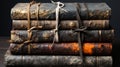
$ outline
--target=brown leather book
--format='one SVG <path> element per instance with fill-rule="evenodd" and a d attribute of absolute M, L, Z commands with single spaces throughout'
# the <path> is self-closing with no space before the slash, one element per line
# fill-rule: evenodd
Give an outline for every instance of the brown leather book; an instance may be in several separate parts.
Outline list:
<path fill-rule="evenodd" d="M 78 43 L 54 43 L 56 44 L 48 43 L 37 43 L 23 44 L 24 45 L 20 44 L 16 44 L 12 43 L 10 45 L 10 50 L 12 54 L 17 55 L 80 55 L 80 51 L 82 50 L 83 51 L 83 55 L 86 55 L 84 56 L 88 55 L 91 56 L 89 55 L 93 56 L 94 55 L 101 56 L 99 55 L 103 56 L 107 55 L 107 56 L 111 55 L 112 51 L 112 44 L 110 43 L 85 43 L 82 45 L 82 49 L 80 49 L 80 47 Z"/>
<path fill-rule="evenodd" d="M 81 19 L 88 19 L 92 20 L 90 19 L 96 19 L 94 20 L 99 19 L 109 19 L 111 15 L 111 8 L 105 3 L 79 3 L 79 7 L 80 5 L 79 9 L 80 9 L 79 13 L 81 17 Z M 31 19 L 32 19 L 36 20 L 38 16 L 39 20 L 40 19 L 54 20 L 55 18 L 55 10 L 57 6 L 58 5 L 56 5 L 52 3 L 41 3 L 39 7 L 37 2 L 36 4 L 33 4 L 30 8 L 30 13 Z M 11 18 L 14 19 L 27 19 L 28 11 L 28 7 L 29 3 L 17 3 L 11 10 Z M 65 6 L 61 9 L 65 9 L 64 10 L 60 10 L 60 19 L 65 20 L 75 20 L 76 18 L 76 11 L 77 13 L 76 4 L 74 3 L 64 3 Z"/>
<path fill-rule="evenodd" d="M 112 29 L 110 30 L 86 30 L 81 32 L 81 37 L 79 38 L 81 38 L 83 42 L 112 42 L 112 41 L 114 38 L 114 30 Z M 32 30 L 31 41 L 32 42 L 40 42 L 38 43 L 43 42 L 47 42 L 52 43 L 53 41 L 53 39 L 55 43 L 56 41 L 57 43 L 56 38 L 54 38 L 55 34 L 54 30 Z M 78 36 L 77 32 L 76 32 L 73 30 L 61 30 L 59 31 L 58 32 L 58 36 L 59 42 L 78 42 Z M 28 33 L 30 33 L 25 30 L 12 30 L 11 33 L 11 42 L 18 43 L 22 43 L 28 40 Z"/>
<path fill-rule="evenodd" d="M 112 57 L 110 56 L 86 56 L 82 59 L 81 56 L 56 56 L 52 55 L 50 56 L 46 55 L 40 56 L 42 55 L 13 55 L 9 52 L 11 51 L 7 51 L 7 53 L 5 55 L 5 65 L 8 66 L 15 66 L 13 67 L 19 66 L 23 66 L 21 67 L 26 66 L 30 66 L 39 67 L 40 65 L 40 67 L 44 66 L 42 67 L 51 66 L 55 66 L 55 67 L 57 66 L 62 67 L 60 66 L 67 67 L 65 66 L 70 67 L 68 66 L 73 67 L 77 67 L 75 66 L 80 67 L 82 67 L 83 64 L 81 63 L 84 63 L 85 67 L 94 67 L 98 66 L 103 67 L 112 67 Z M 83 60 L 84 58 L 84 61 L 81 60 Z"/>
<path fill-rule="evenodd" d="M 110 27 L 109 20 L 84 20 L 82 21 L 83 25 L 84 26 L 88 28 L 86 29 L 95 29 L 93 30 L 98 29 L 109 29 Z M 31 20 L 31 27 L 34 27 L 41 26 L 43 27 L 39 29 L 41 30 L 48 30 L 55 29 L 56 25 L 56 21 L 54 20 Z M 59 23 L 59 28 L 57 28 L 61 30 L 65 30 L 76 29 L 77 28 L 78 24 L 81 24 L 76 20 L 61 20 Z M 28 26 L 28 21 L 26 20 L 13 20 L 12 23 L 12 29 L 15 30 L 27 30 Z"/>

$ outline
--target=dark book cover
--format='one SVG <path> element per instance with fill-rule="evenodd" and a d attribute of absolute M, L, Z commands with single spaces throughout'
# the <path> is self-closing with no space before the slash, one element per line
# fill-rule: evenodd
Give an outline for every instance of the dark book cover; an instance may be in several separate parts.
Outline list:
<path fill-rule="evenodd" d="M 80 11 L 79 13 L 82 19 L 109 19 L 111 14 L 111 8 L 105 3 L 79 3 L 80 7 L 80 9 L 79 7 Z M 40 6 L 37 5 L 39 4 L 35 4 L 31 5 L 30 10 L 30 18 L 33 19 L 37 19 L 37 11 L 38 13 L 39 20 L 40 19 L 55 19 L 55 13 L 56 5 L 52 3 L 40 3 Z M 30 4 L 26 3 L 19 3 L 15 5 L 11 10 L 11 18 L 14 19 L 27 19 L 28 9 L 28 5 Z M 76 10 L 76 4 L 74 3 L 63 3 L 66 5 L 62 8 L 65 10 L 60 10 L 60 19 L 64 20 L 65 19 L 69 19 L 67 20 L 74 19 L 72 20 L 76 19 L 76 14 L 75 16 L 76 12 L 77 8 Z M 38 7 L 38 11 L 37 10 Z"/>
<path fill-rule="evenodd" d="M 114 30 L 112 29 L 110 30 L 87 30 L 84 32 L 83 32 L 81 37 L 80 37 L 83 41 L 84 42 L 112 42 L 114 38 Z M 52 43 L 54 39 L 54 34 L 55 36 L 54 31 L 55 30 L 32 30 L 31 41 L 32 42 L 50 42 Z M 59 42 L 78 42 L 78 36 L 77 32 L 76 32 L 73 30 L 59 30 L 58 32 Z M 12 30 L 11 33 L 11 41 L 14 43 L 22 43 L 26 41 L 27 41 L 28 37 L 28 33 L 27 30 Z M 55 41 L 56 43 L 56 38 Z"/>
<path fill-rule="evenodd" d="M 77 66 L 82 67 L 82 62 L 83 62 L 81 57 L 79 56 L 52 56 L 54 55 L 50 56 L 46 55 L 42 56 L 38 55 L 37 56 L 33 55 L 12 55 L 9 50 L 8 50 L 5 55 L 5 64 L 8 66 L 17 66 L 21 65 L 25 66 L 23 65 L 38 66 L 65 66 L 63 65 L 67 66 L 71 66 L 75 67 Z M 97 66 L 108 67 L 112 67 L 112 57 L 110 56 L 85 56 L 84 59 L 84 66 L 87 67 L 93 67 Z"/>
<path fill-rule="evenodd" d="M 103 3 L 103 2 L 107 4 L 111 9 L 112 10 L 111 13 L 111 17 L 108 18 L 110 19 L 108 19 L 111 26 L 112 27 L 114 28 L 115 32 L 115 37 L 113 41 L 109 41 L 111 42 L 113 47 L 112 52 L 112 56 L 109 57 L 112 57 L 112 65 L 113 63 L 112 67 L 120 67 L 120 59 L 119 55 L 120 57 L 119 53 L 120 45 L 119 46 L 120 42 L 120 25 L 119 21 L 120 23 L 119 16 L 120 18 L 119 11 L 120 13 L 119 4 L 120 6 L 119 2 L 120 4 L 119 0 L 59 0 L 60 1 L 64 3 L 72 3 L 76 2 L 81 3 Z M 0 45 L 1 43 L 0 48 L 0 67 L 8 67 L 6 66 L 5 66 L 4 62 L 5 58 L 4 60 L 5 57 L 3 57 L 10 45 L 10 43 L 8 43 L 8 39 L 9 40 L 11 39 L 9 38 L 11 34 L 10 33 L 11 29 L 13 29 L 12 26 L 12 21 L 10 13 L 11 15 L 11 9 L 18 3 L 28 3 L 31 1 L 27 0 L 14 0 L 10 1 L 6 0 L 2 0 L 0 3 L 2 4 L 0 4 L 1 8 L 0 13 L 0 19 L 1 17 L 0 22 L 1 22 L 0 25 Z M 51 3 L 51 1 L 49 0 L 40 0 L 42 1 L 36 0 L 37 2 L 46 3 Z M 28 67 L 23 65 L 19 65 L 17 66 L 13 66 L 16 67 Z M 95 66 L 90 66 L 93 67 L 97 67 L 101 66 L 96 64 Z M 73 67 L 71 66 L 64 66 L 67 67 Z M 101 4 L 101 8 L 103 8 L 102 6 Z M 90 61 L 93 59 L 89 59 Z M 56 67 L 60 67 L 62 66 L 58 66 Z M 57 1 L 58 1 L 58 0 L 54 0 Z M 86 12 L 88 11 L 83 11 Z M 95 14 L 97 15 L 96 12 Z M 84 17 L 87 18 L 89 17 Z M 57 66 L 52 66 L 55 67 Z M 106 66 L 109 67 L 111 66 Z M 102 58 L 101 60 L 103 60 Z M 28 66 L 30 66 L 29 64 Z M 33 67 L 32 65 L 31 67 Z M 75 67 L 77 67 L 76 65 Z M 88 67 L 90 67 L 89 65 Z M 99 15 L 99 12 L 98 13 Z M 101 16 L 100 17 L 101 19 Z"/>
<path fill-rule="evenodd" d="M 110 43 L 85 43 L 82 45 L 82 49 L 80 49 L 80 47 L 78 43 L 72 42 L 74 43 L 53 43 L 55 44 L 49 43 L 38 43 L 22 44 L 17 44 L 11 43 L 9 48 L 12 54 L 21 55 L 80 55 L 80 51 L 82 50 L 84 55 L 87 56 L 87 55 L 90 56 L 96 56 L 94 55 L 99 56 L 103 56 L 107 55 L 105 56 L 110 56 L 112 52 L 112 44 Z"/>
<path fill-rule="evenodd" d="M 110 28 L 110 24 L 109 20 L 84 20 L 82 21 L 83 25 L 83 26 L 88 27 L 86 28 L 90 30 L 94 30 L 99 29 L 97 30 L 105 29 L 109 29 Z M 40 30 L 48 30 L 55 29 L 56 25 L 56 21 L 54 20 L 31 20 L 31 27 L 43 26 L 42 27 Z M 77 20 L 61 20 L 59 23 L 59 29 L 61 30 L 65 30 L 76 29 L 79 23 Z M 12 29 L 15 30 L 27 30 L 28 26 L 28 20 L 13 20 L 12 23 Z"/>

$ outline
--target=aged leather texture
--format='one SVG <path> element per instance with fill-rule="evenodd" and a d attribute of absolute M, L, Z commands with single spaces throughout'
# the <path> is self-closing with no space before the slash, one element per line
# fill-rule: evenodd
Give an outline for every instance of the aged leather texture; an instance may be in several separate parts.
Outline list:
<path fill-rule="evenodd" d="M 55 55 L 50 56 L 46 55 L 42 56 L 38 55 L 30 55 L 32 56 L 26 55 L 13 55 L 9 52 L 11 51 L 7 51 L 6 55 L 5 56 L 5 65 L 12 66 L 22 65 L 26 66 L 24 65 L 37 66 L 64 66 L 66 65 L 75 67 L 77 66 L 82 67 L 82 60 L 80 56 L 53 56 Z M 84 59 L 85 60 L 84 63 L 85 67 L 98 67 L 96 66 L 101 67 L 112 67 L 112 57 L 110 56 L 85 56 Z"/>
<path fill-rule="evenodd" d="M 79 8 L 80 10 L 79 15 L 80 13 L 81 19 L 109 19 L 111 15 L 111 8 L 105 3 L 78 3 L 80 4 L 80 8 Z M 38 12 L 39 12 L 38 17 L 39 15 L 39 19 L 48 19 L 46 20 L 51 19 L 55 19 L 55 10 L 57 6 L 57 5 L 50 3 L 41 3 L 39 7 L 39 11 Z M 14 19 L 27 19 L 28 9 L 28 4 L 30 3 L 17 3 L 11 10 L 11 18 Z M 76 9 L 77 11 L 76 6 L 76 4 L 74 3 L 63 3 L 66 5 L 62 8 L 66 10 L 67 11 L 60 10 L 60 19 L 65 20 L 71 20 L 69 19 L 74 20 L 76 19 Z M 30 8 L 30 15 L 31 17 L 29 18 L 33 19 L 37 19 L 37 6 L 38 7 L 37 3 L 35 4 L 33 4 Z"/>
<path fill-rule="evenodd" d="M 84 42 L 112 42 L 112 41 L 114 38 L 114 30 L 112 29 L 110 30 L 87 30 L 83 32 L 81 32 L 82 34 L 81 38 L 83 41 Z M 54 30 L 32 30 L 31 42 L 37 42 L 41 43 L 42 42 L 48 42 L 52 43 L 54 38 Z M 77 36 L 79 36 L 76 34 L 78 33 L 73 30 L 59 30 L 58 32 L 59 38 L 59 42 L 78 42 Z M 12 30 L 11 33 L 11 41 L 15 43 L 22 43 L 26 41 L 27 41 L 28 37 L 28 32 L 25 30 Z M 56 40 L 55 41 L 56 43 Z"/>
<path fill-rule="evenodd" d="M 84 20 L 82 21 L 83 25 L 84 26 L 88 28 L 86 29 L 93 29 L 91 30 L 95 29 L 93 30 L 98 29 L 109 29 L 110 27 L 110 25 L 109 20 Z M 55 29 L 56 25 L 56 21 L 54 20 L 31 20 L 31 27 L 40 26 L 42 26 L 41 30 L 46 30 Z M 61 20 L 59 23 L 59 29 L 62 30 L 76 29 L 78 24 L 80 23 L 76 20 Z M 28 27 L 28 21 L 26 20 L 13 20 L 12 23 L 12 29 L 15 30 L 26 30 Z"/>
<path fill-rule="evenodd" d="M 84 55 L 86 56 L 87 55 L 92 56 L 96 55 L 94 56 L 103 56 L 107 55 L 107 56 L 111 55 L 112 51 L 112 44 L 110 43 L 83 43 L 83 46 L 81 50 L 78 43 L 54 43 L 56 44 L 48 43 L 30 43 L 26 45 L 25 43 L 24 46 L 20 47 L 18 47 L 22 44 L 17 44 L 11 43 L 9 48 L 10 48 L 11 53 L 15 55 L 15 54 L 18 55 L 81 55 L 79 54 L 82 49 Z M 30 54 L 28 50 L 28 49 L 30 49 Z M 30 45 L 30 48 L 27 47 Z"/>

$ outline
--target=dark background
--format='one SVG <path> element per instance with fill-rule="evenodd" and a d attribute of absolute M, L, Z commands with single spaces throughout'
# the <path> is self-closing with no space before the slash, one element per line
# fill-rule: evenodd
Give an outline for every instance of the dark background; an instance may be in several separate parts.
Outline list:
<path fill-rule="evenodd" d="M 112 15 L 110 21 L 111 26 L 115 29 L 115 38 L 113 42 L 113 53 L 112 51 L 113 55 L 112 53 L 113 59 L 113 67 L 120 67 L 120 60 L 119 55 L 120 57 L 119 53 L 120 45 L 119 47 L 120 43 L 120 0 L 60 0 L 58 1 L 65 2 L 105 2 L 111 7 L 112 11 Z M 0 3 L 0 37 L 5 37 L 3 36 L 8 37 L 10 37 L 10 32 L 12 25 L 12 23 L 10 15 L 11 8 L 17 3 L 20 2 L 28 2 L 31 0 L 1 0 Z M 50 0 L 37 0 L 35 1 L 44 2 L 50 2 Z M 0 45 L 2 45 L 1 43 Z"/>

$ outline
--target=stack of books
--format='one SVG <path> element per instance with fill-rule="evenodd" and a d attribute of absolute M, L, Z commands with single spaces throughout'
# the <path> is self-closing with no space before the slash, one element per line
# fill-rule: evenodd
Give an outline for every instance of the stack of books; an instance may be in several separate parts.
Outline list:
<path fill-rule="evenodd" d="M 88 67 L 112 67 L 112 55 L 111 57 L 112 49 L 112 41 L 114 38 L 114 29 L 110 26 L 110 22 L 109 22 L 111 14 L 111 8 L 105 3 L 61 3 L 63 4 L 58 5 L 51 3 L 32 3 L 34 4 L 26 3 L 17 3 L 11 10 L 12 25 L 10 46 L 8 50 L 5 55 L 5 62 L 6 66 L 16 66 L 45 66 L 65 66 L 78 67 L 76 66 L 83 67 L 81 66 Z M 59 5 L 59 9 L 57 9 Z"/>

